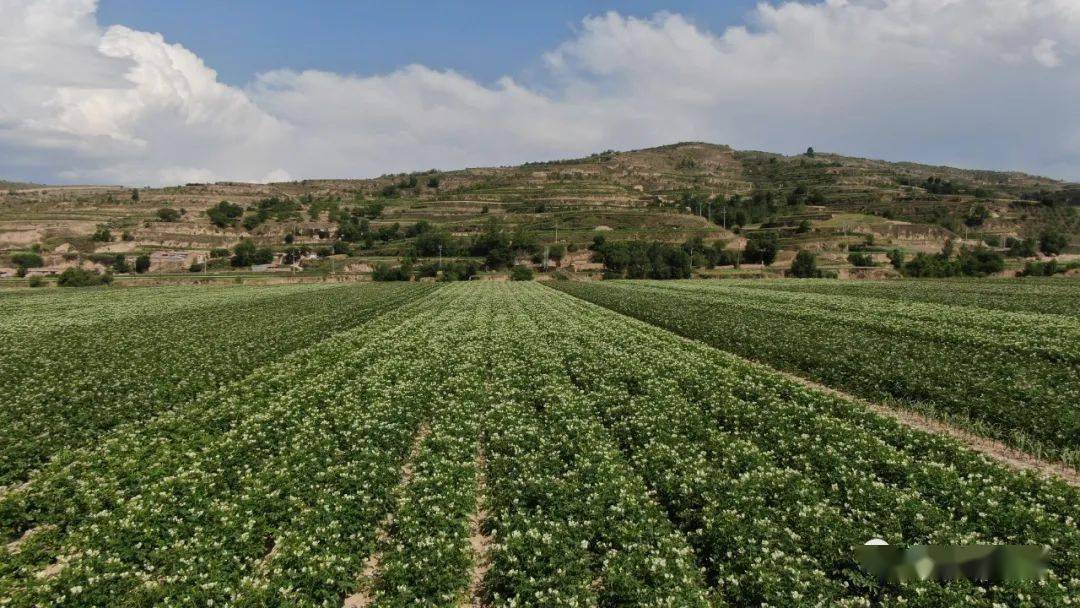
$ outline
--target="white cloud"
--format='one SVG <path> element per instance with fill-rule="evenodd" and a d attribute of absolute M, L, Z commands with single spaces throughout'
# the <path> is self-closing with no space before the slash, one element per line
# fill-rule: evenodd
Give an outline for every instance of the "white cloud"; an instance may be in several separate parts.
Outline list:
<path fill-rule="evenodd" d="M 542 81 L 528 86 L 509 77 L 487 86 L 454 72 L 409 65 L 387 75 L 349 76 L 317 71 L 274 71 L 259 75 L 243 90 L 222 84 L 198 56 L 158 35 L 116 26 L 103 30 L 96 24 L 93 0 L 0 0 L 0 155 L 0 175 L 67 181 L 167 183 L 221 179 L 275 180 L 284 178 L 366 176 L 388 171 L 510 163 L 691 139 L 730 143 L 741 148 L 797 151 L 809 145 L 853 154 L 991 168 L 1015 168 L 1080 179 L 1080 118 L 1072 107 L 1080 92 L 1080 6 L 1073 0 L 831 0 L 818 4 L 760 4 L 748 25 L 713 34 L 679 15 L 662 13 L 645 20 L 612 13 L 586 18 L 573 38 L 547 52 Z"/>

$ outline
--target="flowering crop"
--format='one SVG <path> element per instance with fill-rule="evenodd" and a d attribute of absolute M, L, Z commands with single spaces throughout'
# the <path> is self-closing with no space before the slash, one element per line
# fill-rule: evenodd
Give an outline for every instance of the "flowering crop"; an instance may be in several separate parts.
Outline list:
<path fill-rule="evenodd" d="M 602 284 L 559 284 L 559 289 L 720 348 L 851 391 L 868 398 L 887 400 L 964 422 L 984 434 L 1013 443 L 1016 447 L 1072 461 L 1080 444 L 1080 416 L 1076 416 L 1076 404 L 1080 402 L 1080 319 L 1070 316 L 1020 313 L 959 306 L 738 287 L 728 283 L 683 282 L 634 284 L 606 282 Z"/>
<path fill-rule="evenodd" d="M 1042 313 L 1080 316 L 1080 286 L 1077 282 L 1027 277 L 1019 280 L 991 280 L 955 279 L 904 281 L 808 281 L 797 279 L 758 281 L 738 281 L 738 285 L 758 289 L 854 296 L 898 301 L 925 302 L 1028 313 Z"/>
<path fill-rule="evenodd" d="M 0 524 L 14 543 L 0 546 L 0 606 L 188 605 L 193 606 L 635 606 L 1049 606 L 1065 605 L 1080 592 L 1080 492 L 1064 483 L 1011 472 L 947 439 L 908 429 L 853 402 L 805 387 L 768 368 L 540 285 L 486 283 L 434 287 L 368 286 L 352 301 L 380 312 L 230 378 L 142 420 L 103 429 L 96 440 L 57 451 L 24 482 L 0 492 Z M 1040 583 L 879 583 L 856 566 L 850 547 L 877 536 L 894 543 L 1046 543 L 1052 547 L 1049 577 Z M 115 324 L 142 327 L 140 314 L 113 317 Z M 320 291 L 334 306 L 343 306 L 333 291 Z"/>
<path fill-rule="evenodd" d="M 38 294 L 28 294 L 27 308 L 0 323 L 0 396 L 0 426 L 7 431 L 0 441 L 0 485 L 17 482 L 59 451 L 85 445 L 116 425 L 141 422 L 217 386 L 240 377 L 268 361 L 360 323 L 400 303 L 430 291 L 429 287 L 399 287 L 388 289 L 315 285 L 283 288 L 215 289 L 209 295 L 191 291 L 141 289 L 117 290 L 117 302 L 101 301 L 104 291 L 60 295 L 60 303 L 40 303 Z M 47 310 L 72 310 L 56 318 L 31 312 L 38 303 Z"/>

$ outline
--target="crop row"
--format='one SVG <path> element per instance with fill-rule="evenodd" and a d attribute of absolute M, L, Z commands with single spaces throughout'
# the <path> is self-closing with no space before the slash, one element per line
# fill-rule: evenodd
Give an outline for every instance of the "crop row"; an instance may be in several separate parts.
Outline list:
<path fill-rule="evenodd" d="M 1023 315 L 940 305 L 882 302 L 861 298 L 788 293 L 691 283 L 668 286 L 606 282 L 601 284 L 560 283 L 556 287 L 576 296 L 711 345 L 876 400 L 885 400 L 964 422 L 980 432 L 1036 453 L 1073 462 L 1080 439 L 1080 420 L 1074 409 L 1080 398 L 1080 366 L 1076 362 L 1077 339 L 1071 344 L 1058 338 L 1077 336 L 1080 326 L 1062 316 L 1030 315 L 1029 324 L 1020 323 Z M 1039 322 L 1048 316 L 1054 320 L 1053 333 L 1039 329 Z"/>
<path fill-rule="evenodd" d="M 126 605 L 373 606 L 727 606 L 760 605 L 853 606 L 1062 605 L 1080 592 L 1080 492 L 1064 484 L 1008 471 L 946 439 L 907 429 L 854 403 L 807 388 L 766 368 L 540 285 L 486 283 L 445 286 L 177 405 L 142 424 L 119 425 L 92 444 L 58 453 L 24 484 L 0 493 L 0 523 L 11 542 L 0 546 L 0 606 L 105 605 L 122 598 Z M 937 542 L 1045 543 L 1051 545 L 1051 575 L 1044 583 L 879 585 L 854 564 L 851 548 L 874 536 L 896 543 Z"/>
<path fill-rule="evenodd" d="M 37 333 L 106 322 L 117 322 L 137 316 L 172 314 L 196 308 L 211 308 L 236 303 L 250 303 L 269 298 L 279 298 L 286 295 L 341 289 L 340 284 L 321 283 L 265 286 L 186 286 L 146 288 L 16 291 L 0 295 L 0 334 L 25 339 L 33 339 Z"/>
<path fill-rule="evenodd" d="M 1021 280 L 977 280 L 967 279 L 900 281 L 809 281 L 794 279 L 755 281 L 737 281 L 736 285 L 759 289 L 863 297 L 894 301 L 921 302 L 1028 313 L 1056 314 L 1080 317 L 1080 283 L 1069 281 L 1026 278 Z"/>
<path fill-rule="evenodd" d="M 435 398 L 441 366 L 424 336 L 450 321 L 453 311 L 442 307 L 425 312 L 423 299 L 287 357 L 147 423 L 112 430 L 100 444 L 60 455 L 24 485 L 0 497 L 0 516 L 11 537 L 23 534 L 23 540 L 0 554 L 0 595 L 14 605 L 100 605 L 123 595 L 135 605 L 229 603 L 254 606 L 275 602 L 304 605 L 339 605 L 343 596 L 355 588 L 364 556 L 375 548 L 377 527 L 391 507 L 408 446 Z"/>
<path fill-rule="evenodd" d="M 915 597 L 930 606 L 1019 604 L 1021 596 L 1033 596 L 1053 606 L 1080 589 L 1080 536 L 1074 524 L 1080 515 L 1077 491 L 1059 482 L 1047 482 L 1003 470 L 945 440 L 903 428 L 852 403 L 808 389 L 767 370 L 702 345 L 685 342 L 661 330 L 624 319 L 620 321 L 582 302 L 550 302 L 546 307 L 551 328 L 547 343 L 565 357 L 565 365 L 585 393 L 595 396 L 595 410 L 691 544 L 718 598 L 734 605 L 859 603 L 868 598 L 895 605 Z M 862 575 L 852 561 L 850 547 L 876 536 L 893 543 L 954 542 L 1044 543 L 1054 546 L 1054 584 L 994 587 L 922 585 L 895 595 Z M 577 321 L 570 332 L 564 320 Z"/>
<path fill-rule="evenodd" d="M 54 331 L 32 333 L 0 346 L 0 424 L 6 431 L 0 439 L 0 485 L 16 483 L 59 451 L 83 446 L 118 425 L 139 423 L 195 398 L 198 394 L 244 376 L 261 365 L 365 321 L 431 290 L 428 286 L 351 286 L 300 290 L 289 289 L 268 298 L 265 290 L 255 290 L 259 297 L 233 297 L 216 306 L 198 306 L 161 314 L 135 314 L 119 319 L 105 315 L 106 319 L 94 324 L 63 326 Z M 172 293 L 159 294 L 147 288 L 128 301 L 131 307 L 153 310 Z"/>

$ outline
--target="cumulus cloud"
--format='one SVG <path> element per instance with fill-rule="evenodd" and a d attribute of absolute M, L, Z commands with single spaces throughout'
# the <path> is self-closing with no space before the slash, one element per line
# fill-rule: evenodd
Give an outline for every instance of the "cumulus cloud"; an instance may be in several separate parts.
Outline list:
<path fill-rule="evenodd" d="M 878 157 L 991 168 L 1014 168 L 1074 179 L 1080 178 L 1080 117 L 1072 108 L 1080 90 L 1080 6 L 1073 0 L 832 0 L 816 3 L 759 4 L 747 25 L 711 33 L 678 14 L 661 13 L 646 19 L 611 13 L 585 18 L 570 38 L 544 55 L 545 70 L 536 82 L 523 83 L 509 76 L 487 85 L 457 73 L 412 64 L 391 73 L 362 76 L 280 70 L 259 74 L 243 89 L 226 86 L 197 55 L 157 34 L 97 25 L 94 0 L 0 0 L 0 171 L 0 175 L 72 182 L 170 183 L 232 179 L 260 181 L 307 177 L 352 177 L 415 169 L 502 164 L 693 139 L 729 143 L 737 147 L 793 152 L 808 147 Z"/>

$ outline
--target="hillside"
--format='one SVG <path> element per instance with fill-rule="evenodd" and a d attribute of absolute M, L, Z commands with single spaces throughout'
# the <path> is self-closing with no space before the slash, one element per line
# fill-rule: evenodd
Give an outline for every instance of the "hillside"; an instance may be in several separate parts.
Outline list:
<path fill-rule="evenodd" d="M 326 246 L 343 232 L 343 221 L 366 222 L 364 235 L 351 237 L 350 256 L 359 261 L 401 256 L 413 251 L 414 226 L 421 222 L 464 240 L 478 236 L 494 218 L 509 232 L 529 235 L 541 245 L 556 243 L 582 246 L 577 260 L 588 258 L 583 249 L 599 233 L 609 240 L 683 241 L 694 235 L 738 249 L 754 231 L 771 230 L 780 234 L 778 265 L 785 267 L 798 248 L 816 250 L 825 266 L 846 267 L 848 245 L 870 243 L 871 253 L 883 260 L 884 247 L 914 252 L 939 251 L 947 239 L 1003 247 L 1007 238 L 1036 237 L 1046 226 L 1058 228 L 1074 238 L 1080 231 L 1080 185 L 1012 172 L 978 171 L 905 163 L 894 163 L 822 153 L 787 156 L 703 143 L 683 143 L 641 150 L 597 153 L 587 158 L 531 163 L 520 166 L 422 172 L 353 180 L 310 180 L 262 185 L 237 183 L 195 184 L 137 191 L 124 187 L 45 187 L 4 182 L 0 195 L 0 253 L 37 247 L 47 254 L 62 246 L 68 261 L 77 255 L 181 250 L 200 253 L 232 247 L 247 237 L 280 251 L 290 245 Z M 240 207 L 233 225 L 215 226 L 206 212 L 225 200 Z M 101 228 L 109 228 L 110 241 L 101 240 Z"/>

